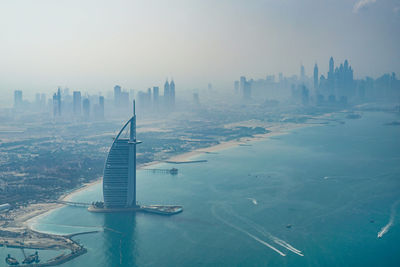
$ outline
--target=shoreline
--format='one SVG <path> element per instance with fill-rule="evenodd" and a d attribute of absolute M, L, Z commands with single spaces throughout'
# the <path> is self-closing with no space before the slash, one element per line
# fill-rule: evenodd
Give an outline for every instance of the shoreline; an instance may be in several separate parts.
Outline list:
<path fill-rule="evenodd" d="M 62 258 L 67 261 L 72 257 L 80 256 L 76 253 L 86 253 L 87 250 L 79 243 L 71 239 L 71 233 L 66 234 L 48 231 L 39 230 L 35 227 L 41 219 L 49 215 L 59 209 L 66 205 L 56 202 L 57 200 L 72 201 L 73 197 L 81 192 L 102 182 L 102 176 L 97 179 L 84 184 L 73 190 L 66 191 L 56 200 L 50 202 L 31 204 L 21 208 L 12 211 L 10 216 L 11 220 L 10 223 L 6 222 L 0 225 L 0 230 L 11 231 L 19 234 L 27 232 L 33 233 L 35 241 L 42 246 L 46 247 L 46 241 L 40 235 L 46 236 L 49 240 L 48 242 L 62 246 L 71 250 L 71 253 Z M 166 160 L 181 162 L 190 162 L 192 157 L 203 154 L 215 152 L 239 146 L 251 146 L 250 142 L 264 141 L 271 137 L 287 134 L 297 129 L 313 126 L 317 126 L 316 124 L 302 123 L 284 123 L 282 122 L 269 125 L 263 125 L 264 128 L 270 132 L 254 135 L 250 137 L 244 137 L 227 141 L 223 141 L 215 145 L 196 149 L 170 157 Z M 138 169 L 141 170 L 153 165 L 161 163 L 165 163 L 165 160 L 157 160 L 138 166 Z M 52 249 L 47 243 L 47 249 Z M 63 239 L 63 241 L 58 240 Z"/>
<path fill-rule="evenodd" d="M 253 142 L 266 140 L 271 137 L 287 134 L 293 130 L 306 127 L 317 126 L 316 124 L 300 123 L 278 123 L 267 128 L 270 132 L 264 134 L 260 134 L 249 137 L 245 137 L 227 141 L 223 141 L 216 145 L 210 146 L 211 147 L 200 148 L 173 156 L 167 159 L 169 161 L 175 161 L 186 162 L 192 157 L 206 153 L 215 152 L 246 144 L 250 142 Z M 66 205 L 53 202 L 49 202 L 45 203 L 30 204 L 26 207 L 16 210 L 14 217 L 15 226 L 24 227 L 36 231 L 32 226 L 39 219 L 49 215 L 52 212 Z M 70 201 L 73 196 L 93 186 L 102 182 L 102 177 L 88 183 L 83 184 L 80 187 L 68 192 L 66 192 L 59 197 L 58 200 Z M 139 166 L 138 170 L 157 164 L 165 162 L 163 161 L 153 161 Z"/>

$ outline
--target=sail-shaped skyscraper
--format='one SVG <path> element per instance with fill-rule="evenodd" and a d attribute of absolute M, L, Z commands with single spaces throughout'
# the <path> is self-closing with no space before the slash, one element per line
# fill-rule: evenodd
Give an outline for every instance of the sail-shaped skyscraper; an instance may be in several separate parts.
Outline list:
<path fill-rule="evenodd" d="M 116 137 L 112 145 L 106 161 L 104 169 L 103 186 L 104 206 L 107 208 L 135 208 L 136 206 L 136 145 L 142 143 L 136 140 L 136 122 L 135 103 L 133 103 L 133 115 L 129 121 L 125 124 Z M 129 130 L 129 138 L 123 135 L 125 130 Z"/>
<path fill-rule="evenodd" d="M 104 202 L 94 202 L 89 207 L 89 211 L 96 212 L 113 212 L 142 211 L 165 215 L 172 215 L 182 212 L 183 207 L 175 205 L 150 205 L 144 206 L 138 205 L 136 198 L 136 146 L 141 143 L 136 138 L 136 124 L 135 101 L 133 103 L 133 115 L 125 124 L 119 132 L 112 144 L 105 163 L 103 181 L 103 192 Z"/>

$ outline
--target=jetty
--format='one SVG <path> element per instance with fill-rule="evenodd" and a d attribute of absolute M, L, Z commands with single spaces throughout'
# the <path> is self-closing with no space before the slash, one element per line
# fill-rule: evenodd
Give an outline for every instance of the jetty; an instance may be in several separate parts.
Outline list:
<path fill-rule="evenodd" d="M 153 173 L 166 174 L 176 175 L 178 174 L 178 170 L 177 168 L 174 168 L 170 169 L 143 169 L 143 171 L 145 171 Z"/>
<path fill-rule="evenodd" d="M 189 160 L 187 161 L 164 161 L 165 163 L 174 164 L 187 164 L 196 163 L 200 163 L 209 162 L 206 160 Z"/>
<path fill-rule="evenodd" d="M 57 200 L 56 203 L 62 204 L 70 206 L 81 207 L 88 207 L 92 204 L 91 203 L 79 202 L 67 201 L 61 200 Z"/>
<path fill-rule="evenodd" d="M 88 211 L 96 213 L 113 213 L 136 212 L 143 212 L 156 214 L 161 215 L 166 215 L 168 216 L 177 214 L 182 212 L 183 210 L 183 206 L 177 205 L 137 205 L 129 207 L 110 208 L 105 206 L 103 202 L 94 202 L 89 206 Z"/>

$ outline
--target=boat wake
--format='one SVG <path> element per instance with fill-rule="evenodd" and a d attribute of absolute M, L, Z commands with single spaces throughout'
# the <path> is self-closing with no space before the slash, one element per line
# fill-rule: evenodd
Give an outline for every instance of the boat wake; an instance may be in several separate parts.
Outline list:
<path fill-rule="evenodd" d="M 291 251 L 296 254 L 300 256 L 304 256 L 301 251 L 293 247 L 293 246 L 286 242 L 278 238 L 274 237 L 274 242 Z"/>
<path fill-rule="evenodd" d="M 264 241 L 251 234 L 247 232 L 246 231 L 247 235 L 248 235 L 254 239 L 255 240 L 268 247 L 272 249 L 278 253 L 282 256 L 286 256 L 286 254 L 285 254 L 276 248 Z"/>
<path fill-rule="evenodd" d="M 231 214 L 245 223 L 251 227 L 256 231 L 268 238 L 277 244 L 296 254 L 300 256 L 304 256 L 301 251 L 295 248 L 290 244 L 285 241 L 274 236 L 268 232 L 261 226 L 252 221 L 251 220 L 237 214 L 233 211 L 231 211 Z"/>
<path fill-rule="evenodd" d="M 396 214 L 396 208 L 397 206 L 400 202 L 400 200 L 398 200 L 392 205 L 391 209 L 390 218 L 388 223 L 383 227 L 381 229 L 378 233 L 377 236 L 378 238 L 382 238 L 384 234 L 386 234 L 388 232 L 392 225 L 393 225 Z"/>
<path fill-rule="evenodd" d="M 265 246 L 273 250 L 282 256 L 286 256 L 287 255 L 275 247 L 261 239 L 257 237 L 243 229 L 227 221 L 219 216 L 215 211 L 214 206 L 212 208 L 212 212 L 215 218 L 216 218 L 225 224 L 247 235 L 256 241 Z"/>

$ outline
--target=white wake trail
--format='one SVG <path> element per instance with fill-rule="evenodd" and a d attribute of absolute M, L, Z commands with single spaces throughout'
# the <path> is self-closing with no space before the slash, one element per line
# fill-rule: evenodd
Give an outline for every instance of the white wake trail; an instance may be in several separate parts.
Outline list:
<path fill-rule="evenodd" d="M 237 218 L 241 220 L 250 226 L 255 230 L 265 236 L 272 240 L 277 244 L 287 249 L 300 256 L 304 256 L 301 251 L 295 248 L 290 244 L 283 240 L 276 237 L 269 233 L 261 226 L 252 221 L 251 220 L 238 215 L 235 212 L 231 211 L 233 215 Z"/>
<path fill-rule="evenodd" d="M 392 225 L 393 225 L 396 214 L 396 208 L 399 203 L 400 203 L 400 200 L 398 200 L 392 205 L 391 210 L 391 212 L 389 222 L 383 227 L 381 229 L 378 233 L 377 236 L 378 238 L 382 238 L 384 234 L 386 234 L 388 232 Z"/>
<path fill-rule="evenodd" d="M 212 212 L 215 217 L 227 225 L 243 233 L 244 233 L 253 239 L 262 244 L 273 250 L 282 256 L 286 256 L 286 254 L 285 254 L 273 246 L 266 242 L 262 240 L 248 232 L 241 228 L 223 219 L 219 216 L 218 216 L 214 210 L 214 207 L 212 207 Z"/>
<path fill-rule="evenodd" d="M 286 256 L 286 254 L 285 254 L 276 248 L 264 241 L 249 233 L 245 231 L 247 234 L 248 235 L 257 241 L 272 249 L 278 253 L 282 256 Z"/>
<path fill-rule="evenodd" d="M 301 253 L 301 251 L 295 248 L 288 243 L 278 238 L 275 238 L 274 241 L 276 244 L 280 245 L 285 248 L 300 256 L 304 256 L 305 255 Z"/>

